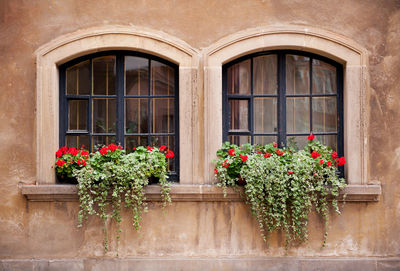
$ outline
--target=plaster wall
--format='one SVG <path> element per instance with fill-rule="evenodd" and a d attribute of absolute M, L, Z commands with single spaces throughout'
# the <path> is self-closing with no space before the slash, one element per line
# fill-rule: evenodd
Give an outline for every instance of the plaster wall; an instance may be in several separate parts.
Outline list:
<path fill-rule="evenodd" d="M 368 75 L 370 79 L 369 100 L 368 160 L 369 164 L 368 181 L 382 183 L 382 195 L 378 203 L 347 203 L 342 206 L 342 216 L 331 216 L 327 246 L 321 249 L 323 225 L 314 215 L 310 222 L 310 239 L 308 243 L 290 250 L 288 256 L 301 257 L 400 257 L 400 187 L 398 179 L 400 172 L 400 143 L 396 136 L 400 132 L 400 3 L 396 1 L 302 1 L 187 1 L 183 0 L 169 1 L 105 1 L 36 1 L 0 0 L 0 140 L 1 144 L 0 163 L 0 259 L 115 257 L 115 244 L 111 242 L 111 252 L 104 253 L 102 245 L 102 225 L 97 219 L 90 219 L 83 229 L 76 229 L 78 202 L 27 202 L 20 192 L 20 185 L 36 183 L 36 167 L 35 130 L 36 66 L 34 53 L 38 48 L 61 35 L 91 27 L 106 25 L 121 25 L 154 29 L 178 38 L 200 51 L 226 36 L 255 27 L 269 25 L 291 25 L 316 27 L 346 36 L 366 48 L 369 56 Z M 248 257 L 285 256 L 281 234 L 272 235 L 269 243 L 264 243 L 259 234 L 257 225 L 244 202 L 178 202 L 168 207 L 164 216 L 157 203 L 150 203 L 148 213 L 144 215 L 140 234 L 132 230 L 126 213 L 118 257 L 212 257 L 235 256 Z M 198 139 L 193 147 L 194 164 L 207 158 L 202 154 L 204 147 L 204 82 L 199 79 L 193 96 L 197 103 L 193 113 L 193 133 Z M 203 164 L 199 162 L 192 176 L 202 178 Z M 202 78 L 201 68 L 195 77 Z"/>

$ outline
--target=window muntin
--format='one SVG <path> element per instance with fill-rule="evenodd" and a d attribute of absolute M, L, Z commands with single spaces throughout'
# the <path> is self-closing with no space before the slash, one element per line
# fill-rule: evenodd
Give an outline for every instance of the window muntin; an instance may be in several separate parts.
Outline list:
<path fill-rule="evenodd" d="M 178 116 L 178 67 L 174 64 L 150 55 L 130 52 L 106 52 L 92 55 L 77 59 L 60 66 L 60 145 L 77 146 L 84 145 L 94 151 L 97 145 L 106 145 L 110 143 L 119 143 L 126 148 L 128 152 L 135 146 L 141 145 L 145 146 L 150 145 L 158 146 L 165 145 L 176 153 L 176 157 L 170 161 L 171 180 L 177 180 L 179 171 Z"/>
<path fill-rule="evenodd" d="M 275 141 L 281 145 L 286 145 L 291 141 L 295 141 L 298 147 L 304 146 L 308 136 L 311 132 L 316 135 L 317 139 L 337 150 L 343 155 L 343 134 L 342 69 L 341 65 L 324 57 L 297 51 L 272 51 L 245 56 L 223 66 L 223 139 L 236 144 L 250 143 L 255 144 L 266 144 Z"/>

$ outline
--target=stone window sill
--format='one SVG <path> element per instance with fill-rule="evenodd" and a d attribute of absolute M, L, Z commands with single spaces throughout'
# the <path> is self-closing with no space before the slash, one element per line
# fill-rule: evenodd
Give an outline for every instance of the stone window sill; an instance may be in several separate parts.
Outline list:
<path fill-rule="evenodd" d="M 227 189 L 227 194 L 225 198 L 222 188 L 212 185 L 187 185 L 173 184 L 171 187 L 171 197 L 173 202 L 198 202 L 207 201 L 211 202 L 234 201 L 244 201 L 239 192 L 237 192 L 232 189 Z M 30 201 L 78 201 L 77 189 L 75 185 L 21 185 L 22 194 Z M 381 186 L 376 184 L 372 185 L 348 185 L 341 194 L 339 198 L 340 201 L 353 202 L 374 202 L 378 201 L 381 194 Z M 149 185 L 146 189 L 146 195 L 147 201 L 161 201 L 160 187 L 157 185 Z M 343 198 L 344 194 L 348 194 L 344 200 Z"/>

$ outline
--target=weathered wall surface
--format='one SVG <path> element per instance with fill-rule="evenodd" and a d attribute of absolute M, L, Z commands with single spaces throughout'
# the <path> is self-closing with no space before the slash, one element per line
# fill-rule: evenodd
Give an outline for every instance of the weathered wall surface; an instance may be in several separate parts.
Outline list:
<path fill-rule="evenodd" d="M 289 255 L 305 257 L 310 256 L 400 256 L 400 187 L 398 177 L 400 173 L 400 143 L 396 136 L 400 132 L 400 3 L 396 1 L 302 1 L 199 1 L 130 1 L 126 0 L 112 1 L 28 1 L 0 0 L 0 143 L 0 258 L 64 258 L 105 256 L 102 246 L 102 225 L 92 218 L 83 229 L 76 228 L 78 203 L 43 203 L 27 202 L 20 192 L 19 185 L 34 183 L 36 174 L 35 137 L 35 125 L 36 71 L 34 51 L 40 46 L 61 35 L 81 29 L 101 25 L 130 25 L 149 28 L 165 32 L 186 42 L 194 48 L 201 50 L 225 36 L 249 28 L 266 25 L 297 25 L 317 27 L 347 36 L 362 45 L 369 51 L 370 105 L 369 157 L 370 165 L 369 180 L 381 182 L 383 191 L 380 201 L 376 203 L 345 203 L 341 217 L 332 216 L 327 246 L 321 249 L 322 231 L 322 221 L 313 217 L 310 223 L 310 241 L 306 244 L 290 250 Z M 282 237 L 278 234 L 273 235 L 268 245 L 260 237 L 255 220 L 243 203 L 205 203 L 175 203 L 167 209 L 167 214 L 163 215 L 156 203 L 150 203 L 149 213 L 144 215 L 143 226 L 141 233 L 136 233 L 125 219 L 119 256 L 125 257 L 146 256 L 196 256 L 205 257 L 228 256 L 284 256 Z M 113 248 L 106 256 L 111 256 L 116 253 Z M 197 116 L 203 116 L 201 105 Z M 202 88 L 197 95 L 202 97 Z"/>

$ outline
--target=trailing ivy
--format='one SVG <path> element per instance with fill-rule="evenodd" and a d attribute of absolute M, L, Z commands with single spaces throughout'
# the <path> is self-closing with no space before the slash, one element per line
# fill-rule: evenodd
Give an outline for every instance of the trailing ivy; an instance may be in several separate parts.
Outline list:
<path fill-rule="evenodd" d="M 323 243 L 325 246 L 329 217 L 329 197 L 333 197 L 331 201 L 334 210 L 339 213 L 336 197 L 339 195 L 339 191 L 345 187 L 345 180 L 338 175 L 337 166 L 342 166 L 345 162 L 344 157 L 338 158 L 336 153 L 326 146 L 315 140 L 313 135 L 310 135 L 308 145 L 302 150 L 297 151 L 293 148 L 278 148 L 276 143 L 260 146 L 243 145 L 241 148 L 228 142 L 224 143 L 221 149 L 217 151 L 215 175 L 219 181 L 218 185 L 225 189 L 229 186 L 236 187 L 240 179 L 245 179 L 244 191 L 246 196 L 246 203 L 250 205 L 252 214 L 256 217 L 263 239 L 267 240 L 268 234 L 275 231 L 282 230 L 285 234 L 286 248 L 295 243 L 302 243 L 308 239 L 308 216 L 313 207 L 321 215 L 325 222 L 325 231 Z"/>

